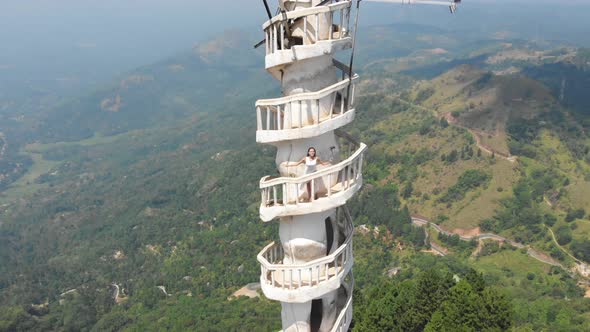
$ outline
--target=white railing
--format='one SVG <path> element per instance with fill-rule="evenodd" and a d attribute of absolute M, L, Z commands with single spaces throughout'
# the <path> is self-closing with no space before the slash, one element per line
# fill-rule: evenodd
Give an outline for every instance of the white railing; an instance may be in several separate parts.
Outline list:
<path fill-rule="evenodd" d="M 352 245 L 353 229 L 352 220 L 347 209 L 341 208 L 337 210 L 337 218 L 344 218 L 344 223 L 346 238 L 342 245 L 334 252 L 329 255 L 309 262 L 304 264 L 283 264 L 284 254 L 284 250 L 281 244 L 273 242 L 267 246 L 258 254 L 257 259 L 261 265 L 261 283 L 265 286 L 269 286 L 284 290 L 295 290 L 305 287 L 314 287 L 341 277 L 352 268 L 353 258 L 353 250 Z"/>
<path fill-rule="evenodd" d="M 341 311 L 331 331 L 334 332 L 347 332 L 353 317 L 353 313 L 352 308 L 353 297 L 354 279 L 351 271 L 350 283 L 348 289 L 348 297 L 347 302 L 345 306 Z"/>
<path fill-rule="evenodd" d="M 303 128 L 309 126 L 318 125 L 327 121 L 341 116 L 354 108 L 354 100 L 355 86 L 358 79 L 358 75 L 353 75 L 352 79 L 347 77 L 341 81 L 335 84 L 316 92 L 303 93 L 274 99 L 259 100 L 256 102 L 257 122 L 257 131 L 274 131 Z"/>
<path fill-rule="evenodd" d="M 267 176 L 261 179 L 260 184 L 262 199 L 261 207 L 264 208 L 281 206 L 298 205 L 302 203 L 312 203 L 317 200 L 321 200 L 346 191 L 350 189 L 354 185 L 362 182 L 362 167 L 364 154 L 367 148 L 365 144 L 361 143 L 357 150 L 351 156 L 337 164 L 317 171 L 313 173 L 294 178 L 292 177 L 284 177 L 274 178 Z M 309 188 L 311 192 L 308 194 L 307 201 L 303 201 L 302 194 L 306 193 L 308 183 L 310 184 Z"/>
<path fill-rule="evenodd" d="M 312 45 L 319 41 L 332 40 L 339 40 L 349 36 L 350 24 L 350 16 L 351 0 L 332 0 L 331 3 L 323 6 L 301 9 L 281 13 L 265 23 L 263 26 L 266 38 L 266 55 L 272 54 L 278 51 L 287 50 L 296 45 Z M 302 36 L 291 36 L 295 27 L 301 30 Z M 327 31 L 321 31 L 316 27 L 328 26 Z M 327 24 L 323 23 L 323 20 L 327 20 Z"/>

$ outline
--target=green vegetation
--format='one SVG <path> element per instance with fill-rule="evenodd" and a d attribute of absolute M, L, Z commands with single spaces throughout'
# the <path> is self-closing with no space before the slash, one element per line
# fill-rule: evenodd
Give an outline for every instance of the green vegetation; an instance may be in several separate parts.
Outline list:
<path fill-rule="evenodd" d="M 489 256 L 498 252 L 502 249 L 497 241 L 485 241 L 483 245 L 480 254 L 482 256 Z"/>
<path fill-rule="evenodd" d="M 567 222 L 571 222 L 577 219 L 581 219 L 584 218 L 585 214 L 586 214 L 584 209 L 580 208 L 581 209 L 572 210 L 570 209 L 567 214 L 565 218 L 566 223 Z"/>
<path fill-rule="evenodd" d="M 459 235 L 456 234 L 452 235 L 446 235 L 442 233 L 438 233 L 437 238 L 443 245 L 447 246 L 456 251 L 461 251 L 469 255 L 477 245 L 477 241 L 462 241 Z"/>
<path fill-rule="evenodd" d="M 423 231 L 412 226 L 409 210 L 406 207 L 400 208 L 400 203 L 396 186 L 390 183 L 382 187 L 363 190 L 357 199 L 352 202 L 350 206 L 353 215 L 358 223 L 376 226 L 383 225 L 394 238 L 407 242 L 418 248 L 424 246 L 425 235 Z"/>
<path fill-rule="evenodd" d="M 6 183 L 0 207 L 0 331 L 53 330 L 57 331 L 272 330 L 280 329 L 280 304 L 262 298 L 231 298 L 235 291 L 258 279 L 260 270 L 254 254 L 278 237 L 277 223 L 261 224 L 258 215 L 259 192 L 256 178 L 275 173 L 273 148 L 254 144 L 255 116 L 251 102 L 258 97 L 275 96 L 279 91 L 259 91 L 268 81 L 259 54 L 241 52 L 246 46 L 234 41 L 226 45 L 210 45 L 131 73 L 110 86 L 78 99 L 69 100 L 20 126 L 14 126 L 8 137 L 40 143 L 26 147 L 10 144 L 10 163 L 0 164 L 0 173 L 13 170 L 17 162 L 25 165 Z M 346 130 L 369 145 L 363 190 L 349 203 L 355 226 L 366 225 L 368 232 L 356 231 L 354 243 L 356 288 L 353 330 L 448 331 L 517 331 L 590 331 L 588 301 L 567 271 L 540 262 L 507 244 L 485 240 L 479 249 L 476 242 L 461 241 L 458 235 L 428 238 L 450 249 L 449 256 L 439 257 L 421 251 L 429 248 L 423 229 L 411 226 L 410 214 L 422 214 L 449 229 L 478 227 L 534 246 L 569 267 L 572 259 L 554 244 L 546 229 L 551 226 L 564 249 L 582 260 L 590 260 L 587 217 L 589 172 L 588 135 L 581 111 L 572 120 L 567 105 L 559 105 L 538 82 L 489 72 L 519 64 L 509 60 L 491 65 L 484 60 L 498 53 L 471 56 L 508 47 L 493 40 L 467 45 L 451 38 L 428 41 L 415 33 L 445 34 L 406 27 L 403 37 L 387 29 L 365 49 L 383 52 L 383 38 L 403 47 L 402 58 L 367 62 L 357 105 L 357 121 Z M 426 49 L 442 47 L 459 60 L 439 62 L 440 55 L 426 53 L 422 59 L 409 62 L 417 45 Z M 519 157 L 514 163 L 501 156 L 509 152 Z M 39 123 L 37 132 L 16 131 Z M 388 278 L 388 271 L 399 268 L 398 275 Z M 494 159 L 481 144 L 493 149 Z M 458 66 L 467 63 L 483 67 Z"/>
<path fill-rule="evenodd" d="M 460 176 L 457 183 L 448 189 L 448 190 L 439 200 L 444 203 L 449 203 L 457 201 L 463 199 L 468 191 L 472 190 L 479 187 L 487 184 L 490 180 L 490 175 L 480 170 L 467 170 Z"/>
<path fill-rule="evenodd" d="M 427 270 L 410 279 L 382 280 L 375 285 L 364 290 L 356 298 L 355 317 L 358 317 L 354 325 L 353 331 L 470 331 L 507 330 L 511 325 L 511 307 L 509 301 L 505 297 L 495 290 L 486 286 L 484 280 L 480 274 L 471 270 L 458 282 L 448 270 L 442 273 L 432 270 Z"/>
<path fill-rule="evenodd" d="M 32 153 L 28 152 L 28 157 L 32 164 L 21 169 L 29 169 L 26 173 L 20 175 L 19 180 L 6 181 L 11 184 L 0 194 L 0 202 L 8 202 L 13 200 L 35 192 L 44 186 L 37 180 L 42 176 L 50 173 L 54 166 L 58 166 L 56 162 L 45 160 L 41 153 Z"/>
<path fill-rule="evenodd" d="M 573 255 L 579 259 L 580 259 L 587 262 L 590 261 L 590 240 L 577 240 L 573 241 L 570 248 L 573 253 Z"/>

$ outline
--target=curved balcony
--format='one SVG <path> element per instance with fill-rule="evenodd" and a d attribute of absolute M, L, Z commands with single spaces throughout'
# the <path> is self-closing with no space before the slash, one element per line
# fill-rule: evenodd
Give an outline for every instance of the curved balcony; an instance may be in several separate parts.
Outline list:
<path fill-rule="evenodd" d="M 352 78 L 348 77 L 348 67 L 337 62 L 336 67 L 342 70 L 342 80 L 326 88 L 316 92 L 304 93 L 273 99 L 260 100 L 256 102 L 257 122 L 257 129 L 256 138 L 258 143 L 268 143 L 314 137 L 339 128 L 353 121 L 355 116 L 354 101 L 355 87 L 359 77 L 355 74 Z"/>
<path fill-rule="evenodd" d="M 348 290 L 348 296 L 347 301 L 345 305 L 341 310 L 339 315 L 331 331 L 332 332 L 347 332 L 349 328 L 352 321 L 353 316 L 352 305 L 353 299 L 353 295 L 354 279 L 351 272 Z"/>
<path fill-rule="evenodd" d="M 261 287 L 266 297 L 278 301 L 304 303 L 324 295 L 339 288 L 353 266 L 353 250 L 352 246 L 353 228 L 351 217 L 346 209 L 339 209 L 338 218 L 344 218 L 344 223 L 346 239 L 332 254 L 303 264 L 283 264 L 284 250 L 281 244 L 273 242 L 267 246 L 258 254 L 257 259 L 261 265 Z"/>
<path fill-rule="evenodd" d="M 350 35 L 350 22 L 351 0 L 332 0 L 327 5 L 284 12 L 274 17 L 263 25 L 266 39 L 266 65 L 267 69 L 300 60 L 321 56 L 352 47 L 352 39 Z"/>
<path fill-rule="evenodd" d="M 260 216 L 263 221 L 267 222 L 279 217 L 317 213 L 329 210 L 343 205 L 362 187 L 362 166 L 364 154 L 367 148 L 362 142 L 351 156 L 339 163 L 299 177 L 281 177 L 275 178 L 268 176 L 261 179 L 260 184 L 262 198 L 260 210 Z M 311 192 L 307 193 L 308 183 Z M 306 194 L 310 196 L 305 198 Z"/>

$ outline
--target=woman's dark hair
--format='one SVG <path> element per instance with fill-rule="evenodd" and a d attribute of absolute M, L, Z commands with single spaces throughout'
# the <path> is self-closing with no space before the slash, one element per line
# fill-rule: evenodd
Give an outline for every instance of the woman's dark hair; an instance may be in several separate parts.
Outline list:
<path fill-rule="evenodd" d="M 310 155 L 310 150 L 314 149 L 312 150 L 316 151 L 316 154 L 314 156 L 315 159 L 317 156 L 317 150 L 314 148 L 316 147 L 309 147 L 307 153 L 307 157 L 311 156 Z"/>

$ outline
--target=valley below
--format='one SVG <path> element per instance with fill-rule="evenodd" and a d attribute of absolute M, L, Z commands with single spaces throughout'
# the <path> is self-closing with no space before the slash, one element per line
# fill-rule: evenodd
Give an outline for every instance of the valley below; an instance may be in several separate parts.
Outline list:
<path fill-rule="evenodd" d="M 273 146 L 255 145 L 256 117 L 253 100 L 278 94 L 263 71 L 260 56 L 249 44 L 255 37 L 232 32 L 161 62 L 134 70 L 95 91 L 59 103 L 20 126 L 0 126 L 0 180 L 0 331 L 27 330 L 81 331 L 238 330 L 279 330 L 280 305 L 259 295 L 257 252 L 277 237 L 278 223 L 261 223 L 259 216 L 260 192 L 257 178 L 276 175 Z M 421 329 L 458 302 L 451 302 L 455 293 L 465 308 L 476 308 L 476 303 L 496 303 L 492 317 L 511 331 L 590 331 L 587 265 L 590 261 L 590 116 L 586 96 L 580 92 L 590 76 L 589 52 L 556 42 L 543 46 L 522 40 L 475 37 L 460 38 L 445 30 L 412 25 L 372 27 L 359 47 L 361 57 L 357 120 L 345 130 L 369 145 L 361 193 L 349 204 L 354 223 L 355 282 L 354 331 Z M 417 317 L 415 322 L 384 319 L 391 317 Z M 429 293 L 448 294 L 435 303 Z"/>

